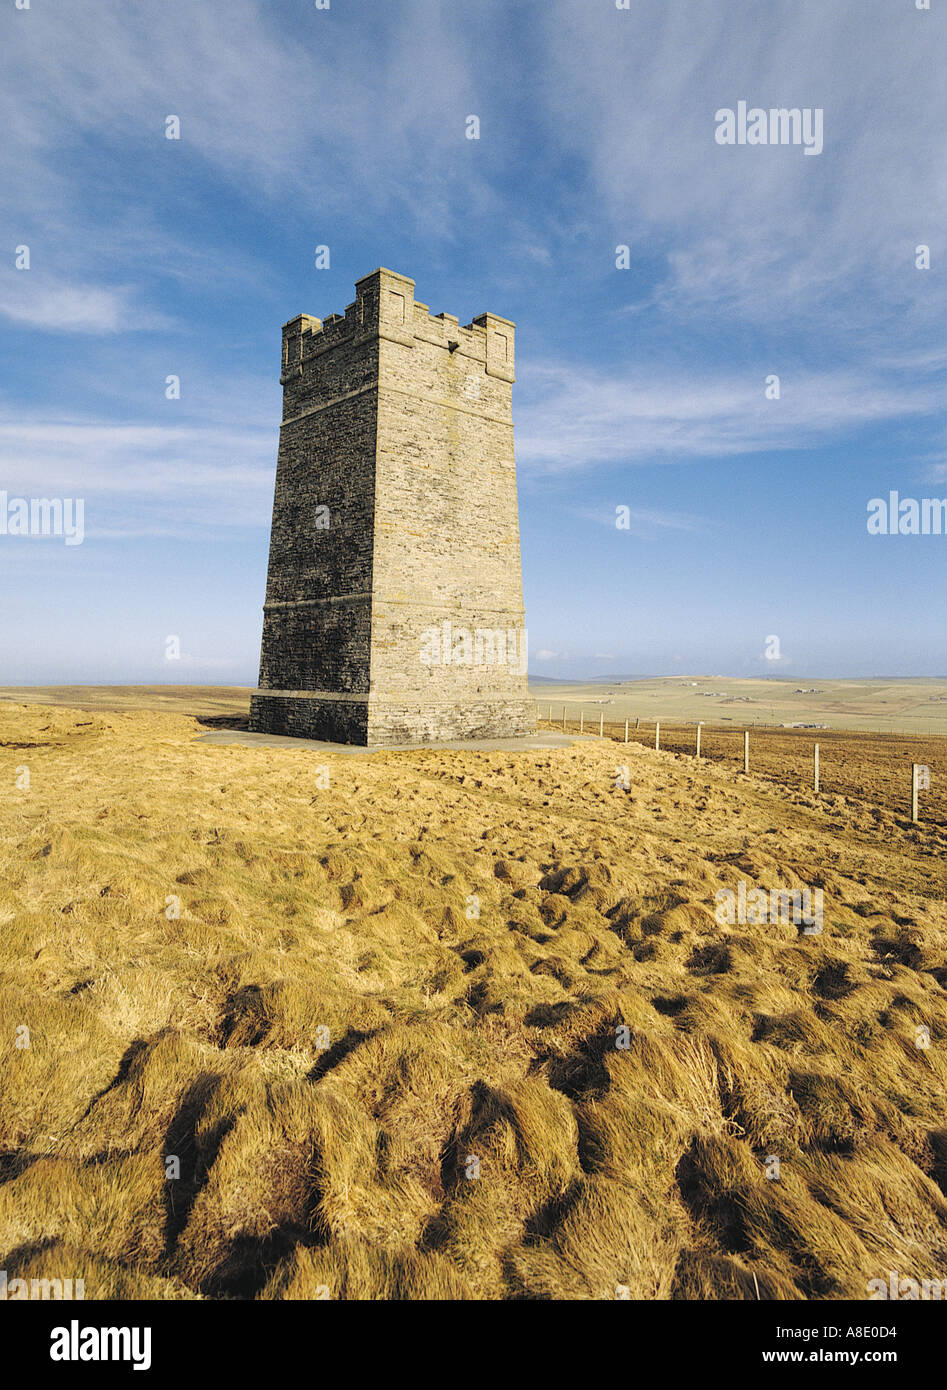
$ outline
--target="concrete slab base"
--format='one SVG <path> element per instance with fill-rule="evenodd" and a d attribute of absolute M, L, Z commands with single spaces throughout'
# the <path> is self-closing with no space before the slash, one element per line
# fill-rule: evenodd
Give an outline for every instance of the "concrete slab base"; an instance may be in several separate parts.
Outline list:
<path fill-rule="evenodd" d="M 569 747 L 578 742 L 603 742 L 597 736 L 561 733 L 551 731 L 515 737 L 478 740 L 458 740 L 439 743 L 420 743 L 366 747 L 362 745 L 340 744 L 294 737 L 250 732 L 241 730 L 223 729 L 200 735 L 196 741 L 221 746 L 233 745 L 293 749 L 336 755 L 360 755 L 407 751 L 508 751 L 541 750 Z"/>

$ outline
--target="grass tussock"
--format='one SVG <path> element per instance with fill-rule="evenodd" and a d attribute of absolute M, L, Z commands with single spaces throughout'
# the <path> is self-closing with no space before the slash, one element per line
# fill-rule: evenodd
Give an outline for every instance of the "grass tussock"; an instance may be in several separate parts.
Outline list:
<path fill-rule="evenodd" d="M 891 1268 L 920 1281 L 947 1269 L 947 877 L 938 827 L 846 822 L 843 808 L 640 747 L 622 748 L 631 790 L 616 784 L 614 747 L 592 743 L 554 752 L 382 754 L 335 759 L 325 789 L 321 753 L 195 744 L 195 721 L 174 715 L 0 705 L 0 1040 L 0 1264 L 11 1278 L 84 1278 L 87 1298 L 442 1299 L 860 1299 Z M 810 936 L 788 921 L 717 923 L 714 894 L 745 887 L 823 889 L 824 931 Z"/>

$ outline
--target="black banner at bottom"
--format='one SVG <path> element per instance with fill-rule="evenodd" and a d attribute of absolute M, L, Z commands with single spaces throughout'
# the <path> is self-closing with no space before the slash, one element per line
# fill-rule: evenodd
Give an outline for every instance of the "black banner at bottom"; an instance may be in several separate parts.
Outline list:
<path fill-rule="evenodd" d="M 764 1379 L 771 1366 L 804 1372 L 818 1366 L 919 1371 L 930 1365 L 943 1343 L 943 1303 L 898 1299 L 867 1302 L 775 1303 L 614 1302 L 581 1304 L 387 1303 L 331 1302 L 47 1302 L 7 1300 L 0 1313 L 4 1349 L 21 1374 L 45 1368 L 66 1382 L 78 1373 L 166 1376 L 182 1373 L 283 1373 L 298 1359 L 308 1362 L 314 1375 L 328 1352 L 350 1360 L 352 1373 L 400 1367 L 416 1352 L 432 1377 L 465 1377 L 456 1359 L 461 1345 L 493 1352 L 507 1374 L 520 1353 L 529 1369 L 563 1354 L 563 1335 L 605 1336 L 600 1372 L 616 1358 L 647 1358 L 650 1373 L 757 1371 Z M 441 1362 L 432 1356 L 431 1342 L 450 1338 L 449 1356 Z M 582 1356 L 597 1361 L 596 1343 L 586 1343 Z"/>

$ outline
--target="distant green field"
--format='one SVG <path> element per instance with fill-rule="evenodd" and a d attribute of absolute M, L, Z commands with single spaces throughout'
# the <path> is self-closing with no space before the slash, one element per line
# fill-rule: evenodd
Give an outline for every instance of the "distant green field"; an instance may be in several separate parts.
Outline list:
<path fill-rule="evenodd" d="M 643 723 L 659 719 L 670 723 L 702 720 L 710 724 L 765 725 L 815 724 L 832 729 L 947 735 L 947 682 L 929 679 L 897 680 L 817 680 L 670 677 L 599 684 L 538 682 L 530 686 L 542 719 L 547 717 L 551 706 L 554 718 L 561 718 L 563 704 L 570 719 L 581 710 L 597 719 L 604 709 L 606 721 L 639 718 Z"/>

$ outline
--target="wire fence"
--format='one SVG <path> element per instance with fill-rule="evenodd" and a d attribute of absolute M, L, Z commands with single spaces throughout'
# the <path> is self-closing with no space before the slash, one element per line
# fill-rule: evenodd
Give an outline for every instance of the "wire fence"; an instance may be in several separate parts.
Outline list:
<path fill-rule="evenodd" d="M 796 790 L 813 792 L 825 797 L 844 796 L 912 820 L 947 826 L 947 800 L 938 771 L 947 765 L 947 739 L 944 735 L 807 728 L 781 728 L 759 723 L 724 725 L 708 722 L 608 718 L 602 709 L 549 705 L 540 703 L 540 722 L 545 728 L 605 738 L 620 744 L 634 743 L 727 765 Z"/>

